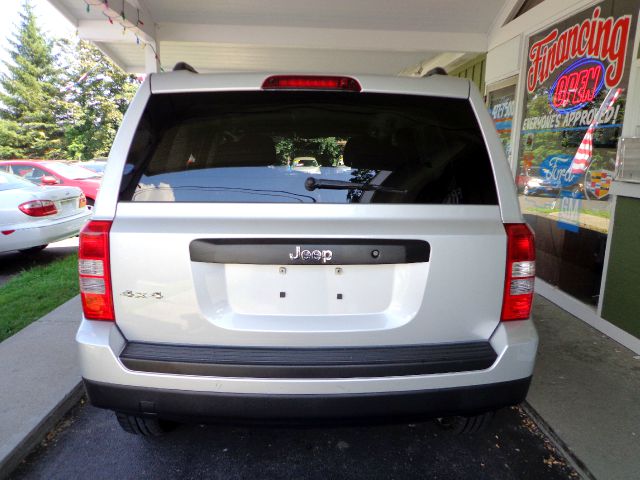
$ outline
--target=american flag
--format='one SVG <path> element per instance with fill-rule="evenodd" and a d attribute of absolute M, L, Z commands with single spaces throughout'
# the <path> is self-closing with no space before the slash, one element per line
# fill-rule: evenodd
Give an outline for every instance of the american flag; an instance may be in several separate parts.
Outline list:
<path fill-rule="evenodd" d="M 582 174 L 586 173 L 592 158 L 593 140 L 595 129 L 603 115 L 612 108 L 622 91 L 621 87 L 609 91 L 593 120 L 589 126 L 582 141 L 579 146 L 570 166 L 570 170 L 572 174 Z"/>

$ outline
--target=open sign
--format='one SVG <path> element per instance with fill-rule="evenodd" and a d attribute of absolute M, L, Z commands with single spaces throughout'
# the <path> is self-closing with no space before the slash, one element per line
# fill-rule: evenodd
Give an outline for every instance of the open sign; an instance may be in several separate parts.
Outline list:
<path fill-rule="evenodd" d="M 571 112 L 582 108 L 596 97 L 603 87 L 605 67 L 601 61 L 590 58 L 586 58 L 573 63 L 560 74 L 549 91 L 549 102 L 551 107 L 559 113 L 563 114 Z"/>

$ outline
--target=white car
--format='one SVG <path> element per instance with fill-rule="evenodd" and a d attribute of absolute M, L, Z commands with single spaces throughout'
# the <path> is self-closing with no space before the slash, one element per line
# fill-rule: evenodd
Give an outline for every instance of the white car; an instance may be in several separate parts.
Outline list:
<path fill-rule="evenodd" d="M 295 170 L 306 173 L 317 174 L 321 173 L 320 167 L 315 157 L 296 157 L 292 162 L 292 168 Z"/>
<path fill-rule="evenodd" d="M 535 270 L 534 238 L 520 213 L 513 177 L 492 120 L 475 85 L 467 80 L 439 75 L 423 78 L 241 74 L 203 74 L 181 71 L 148 75 L 132 101 L 112 148 L 94 215 L 80 235 L 79 264 L 83 317 L 77 336 L 81 369 L 91 403 L 114 411 L 127 432 L 149 435 L 161 433 L 171 421 L 250 420 L 300 421 L 345 418 L 423 416 L 455 419 L 443 422 L 471 432 L 486 424 L 495 410 L 524 401 L 532 375 L 538 338 L 530 316 Z M 323 167 L 312 173 L 287 168 L 286 152 L 297 140 L 319 145 L 330 143 L 346 166 Z M 324 152 L 308 152 L 317 159 Z"/>
<path fill-rule="evenodd" d="M 22 252 L 34 252 L 45 248 L 49 243 L 76 236 L 91 215 L 91 211 L 86 205 L 86 199 L 80 188 L 59 186 L 45 187 L 37 186 L 15 175 L 0 171 L 0 252 L 18 250 Z"/>

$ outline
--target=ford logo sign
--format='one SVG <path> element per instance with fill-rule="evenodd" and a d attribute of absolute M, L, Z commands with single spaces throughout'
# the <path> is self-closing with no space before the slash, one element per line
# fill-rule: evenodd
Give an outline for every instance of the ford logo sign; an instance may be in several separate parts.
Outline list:
<path fill-rule="evenodd" d="M 558 188 L 562 188 L 570 186 L 578 182 L 580 178 L 579 175 L 571 173 L 570 168 L 573 158 L 571 155 L 563 154 L 555 154 L 546 157 L 540 164 L 540 176 L 544 179 L 547 184 Z"/>

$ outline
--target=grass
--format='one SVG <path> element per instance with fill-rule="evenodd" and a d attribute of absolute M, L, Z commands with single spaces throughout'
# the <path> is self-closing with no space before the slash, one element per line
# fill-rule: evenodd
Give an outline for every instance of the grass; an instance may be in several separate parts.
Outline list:
<path fill-rule="evenodd" d="M 34 267 L 19 274 L 0 287 L 0 341 L 4 340 L 65 302 L 79 293 L 77 271 L 77 255 L 73 254 L 44 266 Z"/>

